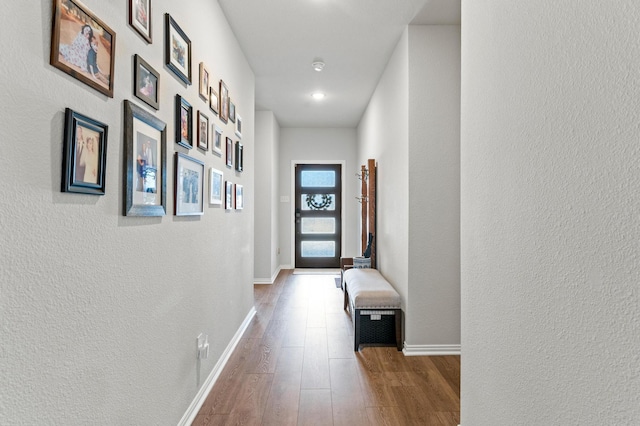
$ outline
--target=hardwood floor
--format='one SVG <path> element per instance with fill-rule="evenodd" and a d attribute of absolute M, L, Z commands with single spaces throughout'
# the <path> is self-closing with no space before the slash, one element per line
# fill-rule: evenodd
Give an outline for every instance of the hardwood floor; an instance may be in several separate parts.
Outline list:
<path fill-rule="evenodd" d="M 358 352 L 353 352 L 353 331 L 350 317 L 342 308 L 342 291 L 335 286 L 334 275 L 295 275 L 289 270 L 281 272 L 273 285 L 255 285 L 256 315 L 228 362 L 192 425 L 337 425 L 386 425 L 455 426 L 459 424 L 460 360 L 459 356 L 425 357 L 406 357 L 394 347 L 362 346 Z"/>

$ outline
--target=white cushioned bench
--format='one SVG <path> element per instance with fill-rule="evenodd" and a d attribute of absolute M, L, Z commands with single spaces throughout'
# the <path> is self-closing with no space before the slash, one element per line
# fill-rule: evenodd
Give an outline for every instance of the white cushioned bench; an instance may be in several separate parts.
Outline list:
<path fill-rule="evenodd" d="M 366 268 L 362 269 L 349 269 L 344 271 L 343 278 L 344 300 L 344 309 L 349 309 L 354 325 L 354 351 L 358 350 L 360 345 L 369 343 L 378 344 L 396 344 L 398 351 L 402 350 L 402 313 L 400 296 L 390 283 L 375 269 Z"/>

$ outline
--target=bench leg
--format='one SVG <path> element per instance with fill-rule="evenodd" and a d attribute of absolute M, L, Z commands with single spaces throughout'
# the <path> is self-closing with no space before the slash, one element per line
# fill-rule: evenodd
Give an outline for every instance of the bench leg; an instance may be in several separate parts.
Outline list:
<path fill-rule="evenodd" d="M 358 309 L 354 309 L 355 312 L 354 317 L 355 321 L 354 322 L 354 351 L 358 351 L 360 344 L 360 310 Z"/>
<path fill-rule="evenodd" d="M 343 309 L 346 310 L 348 305 L 348 295 L 347 286 L 345 282 L 344 285 L 343 292 L 344 294 Z"/>
<path fill-rule="evenodd" d="M 396 340 L 397 350 L 400 351 L 402 350 L 402 310 L 400 309 L 396 309 L 395 312 L 395 330 Z"/>

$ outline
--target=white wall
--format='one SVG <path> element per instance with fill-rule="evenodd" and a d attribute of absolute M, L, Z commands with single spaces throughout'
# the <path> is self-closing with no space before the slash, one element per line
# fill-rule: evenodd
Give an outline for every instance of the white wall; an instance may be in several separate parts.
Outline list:
<path fill-rule="evenodd" d="M 68 425 L 103 424 L 177 424 L 253 305 L 252 273 L 253 269 L 254 77 L 217 3 L 203 0 L 188 3 L 188 8 L 168 0 L 153 1 L 153 44 L 147 45 L 128 25 L 126 2 L 82 1 L 116 32 L 115 96 L 108 98 L 50 65 L 51 2 L 12 2 L 5 4 L 0 19 L 2 54 L 0 61 L 2 102 L 0 124 L 3 143 L 0 158 L 0 226 L 2 237 L 0 248 L 0 424 L 38 424 L 44 422 Z M 189 154 L 225 172 L 225 178 L 245 186 L 246 207 L 240 213 L 206 205 L 203 217 L 174 217 L 173 212 L 174 151 L 182 151 L 174 143 L 174 96 L 179 93 L 221 125 L 198 96 L 197 73 L 199 61 L 207 63 L 215 79 L 223 78 L 244 121 L 245 173 L 239 174 L 225 168 L 221 158 L 192 149 Z M 151 112 L 167 124 L 168 173 L 166 217 L 142 218 L 122 217 L 123 145 L 123 99 L 142 105 L 132 94 L 132 56 L 138 53 L 160 73 L 160 110 Z M 105 196 L 60 193 L 64 107 L 84 113 L 109 125 Z M 192 40 L 194 85 L 186 87 L 164 66 L 164 12 L 169 12 Z M 196 360 L 196 336 L 201 332 L 209 334 L 211 356 L 200 364 Z M 232 123 L 223 126 L 225 135 L 233 135 Z"/>
<path fill-rule="evenodd" d="M 637 71 L 640 66 L 640 47 L 636 36 L 640 20 L 640 3 L 630 0 L 621 0 L 615 3 L 596 1 L 535 2 L 463 1 L 462 10 L 462 312 L 462 425 L 534 424 L 625 425 L 640 424 L 640 385 L 638 348 L 640 343 L 640 246 L 640 196 L 639 150 L 640 88 Z"/>
<path fill-rule="evenodd" d="M 406 344 L 409 350 L 427 344 L 421 349 L 428 351 L 459 351 L 460 337 L 460 25 L 412 25 L 408 28 L 409 40 L 409 198 L 409 260 L 408 275 L 409 295 L 406 314 Z"/>
<path fill-rule="evenodd" d="M 292 268 L 295 262 L 292 236 L 293 226 L 293 218 L 292 205 L 294 199 L 292 177 L 292 161 L 323 162 L 345 162 L 345 169 L 342 176 L 344 189 L 343 196 L 343 256 L 359 256 L 360 234 L 358 223 L 360 204 L 354 199 L 360 192 L 359 182 L 355 174 L 360 168 L 360 163 L 356 163 L 355 157 L 356 135 L 355 129 L 347 128 L 280 128 L 279 185 L 279 196 L 289 197 L 289 202 L 280 202 L 279 238 L 281 246 L 281 253 L 280 257 L 283 268 Z"/>
<path fill-rule="evenodd" d="M 255 246 L 254 283 L 272 283 L 280 269 L 280 257 L 278 250 L 280 246 L 278 236 L 279 199 L 278 188 L 279 166 L 279 136 L 280 128 L 273 112 L 269 111 L 256 111 L 255 178 L 255 203 L 256 207 L 254 244 Z"/>

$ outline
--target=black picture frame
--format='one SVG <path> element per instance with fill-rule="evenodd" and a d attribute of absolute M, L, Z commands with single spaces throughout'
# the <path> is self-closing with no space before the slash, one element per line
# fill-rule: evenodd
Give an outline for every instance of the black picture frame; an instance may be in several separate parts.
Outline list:
<path fill-rule="evenodd" d="M 179 145 L 190 150 L 193 146 L 193 108 L 189 102 L 180 95 L 176 93 L 175 102 L 175 142 Z"/>
<path fill-rule="evenodd" d="M 107 96 L 113 98 L 114 88 L 114 68 L 116 47 L 116 33 L 82 4 L 76 0 L 53 0 L 53 19 L 50 56 L 50 64 Z M 95 44 L 95 49 L 91 46 Z"/>
<path fill-rule="evenodd" d="M 125 99 L 124 104 L 124 150 L 123 215 L 128 216 L 166 216 L 166 179 L 167 173 L 166 124 L 162 121 L 141 107 Z"/>
<path fill-rule="evenodd" d="M 192 81 L 192 47 L 190 39 L 170 15 L 166 12 L 165 17 L 165 65 L 182 81 L 189 86 Z"/>
<path fill-rule="evenodd" d="M 176 216 L 181 216 L 204 215 L 204 210 L 205 162 L 176 151 L 175 155 L 174 204 Z"/>
<path fill-rule="evenodd" d="M 106 158 L 108 134 L 108 129 L 107 125 L 70 109 L 66 107 L 65 112 L 64 139 L 63 144 L 62 185 L 61 192 L 81 193 L 95 195 L 104 195 L 106 187 Z"/>
<path fill-rule="evenodd" d="M 129 0 L 129 24 L 147 43 L 152 44 L 152 21 L 151 4 L 152 0 Z"/>
<path fill-rule="evenodd" d="M 159 73 L 142 58 L 136 54 L 134 56 L 134 81 L 133 85 L 134 89 L 134 96 L 135 96 L 153 108 L 157 110 L 159 109 L 159 89 L 160 77 Z"/>
<path fill-rule="evenodd" d="M 238 140 L 235 144 L 235 169 L 238 173 L 243 171 L 243 146 Z"/>
<path fill-rule="evenodd" d="M 231 138 L 227 137 L 226 138 L 226 165 L 229 169 L 233 167 L 233 143 Z"/>

